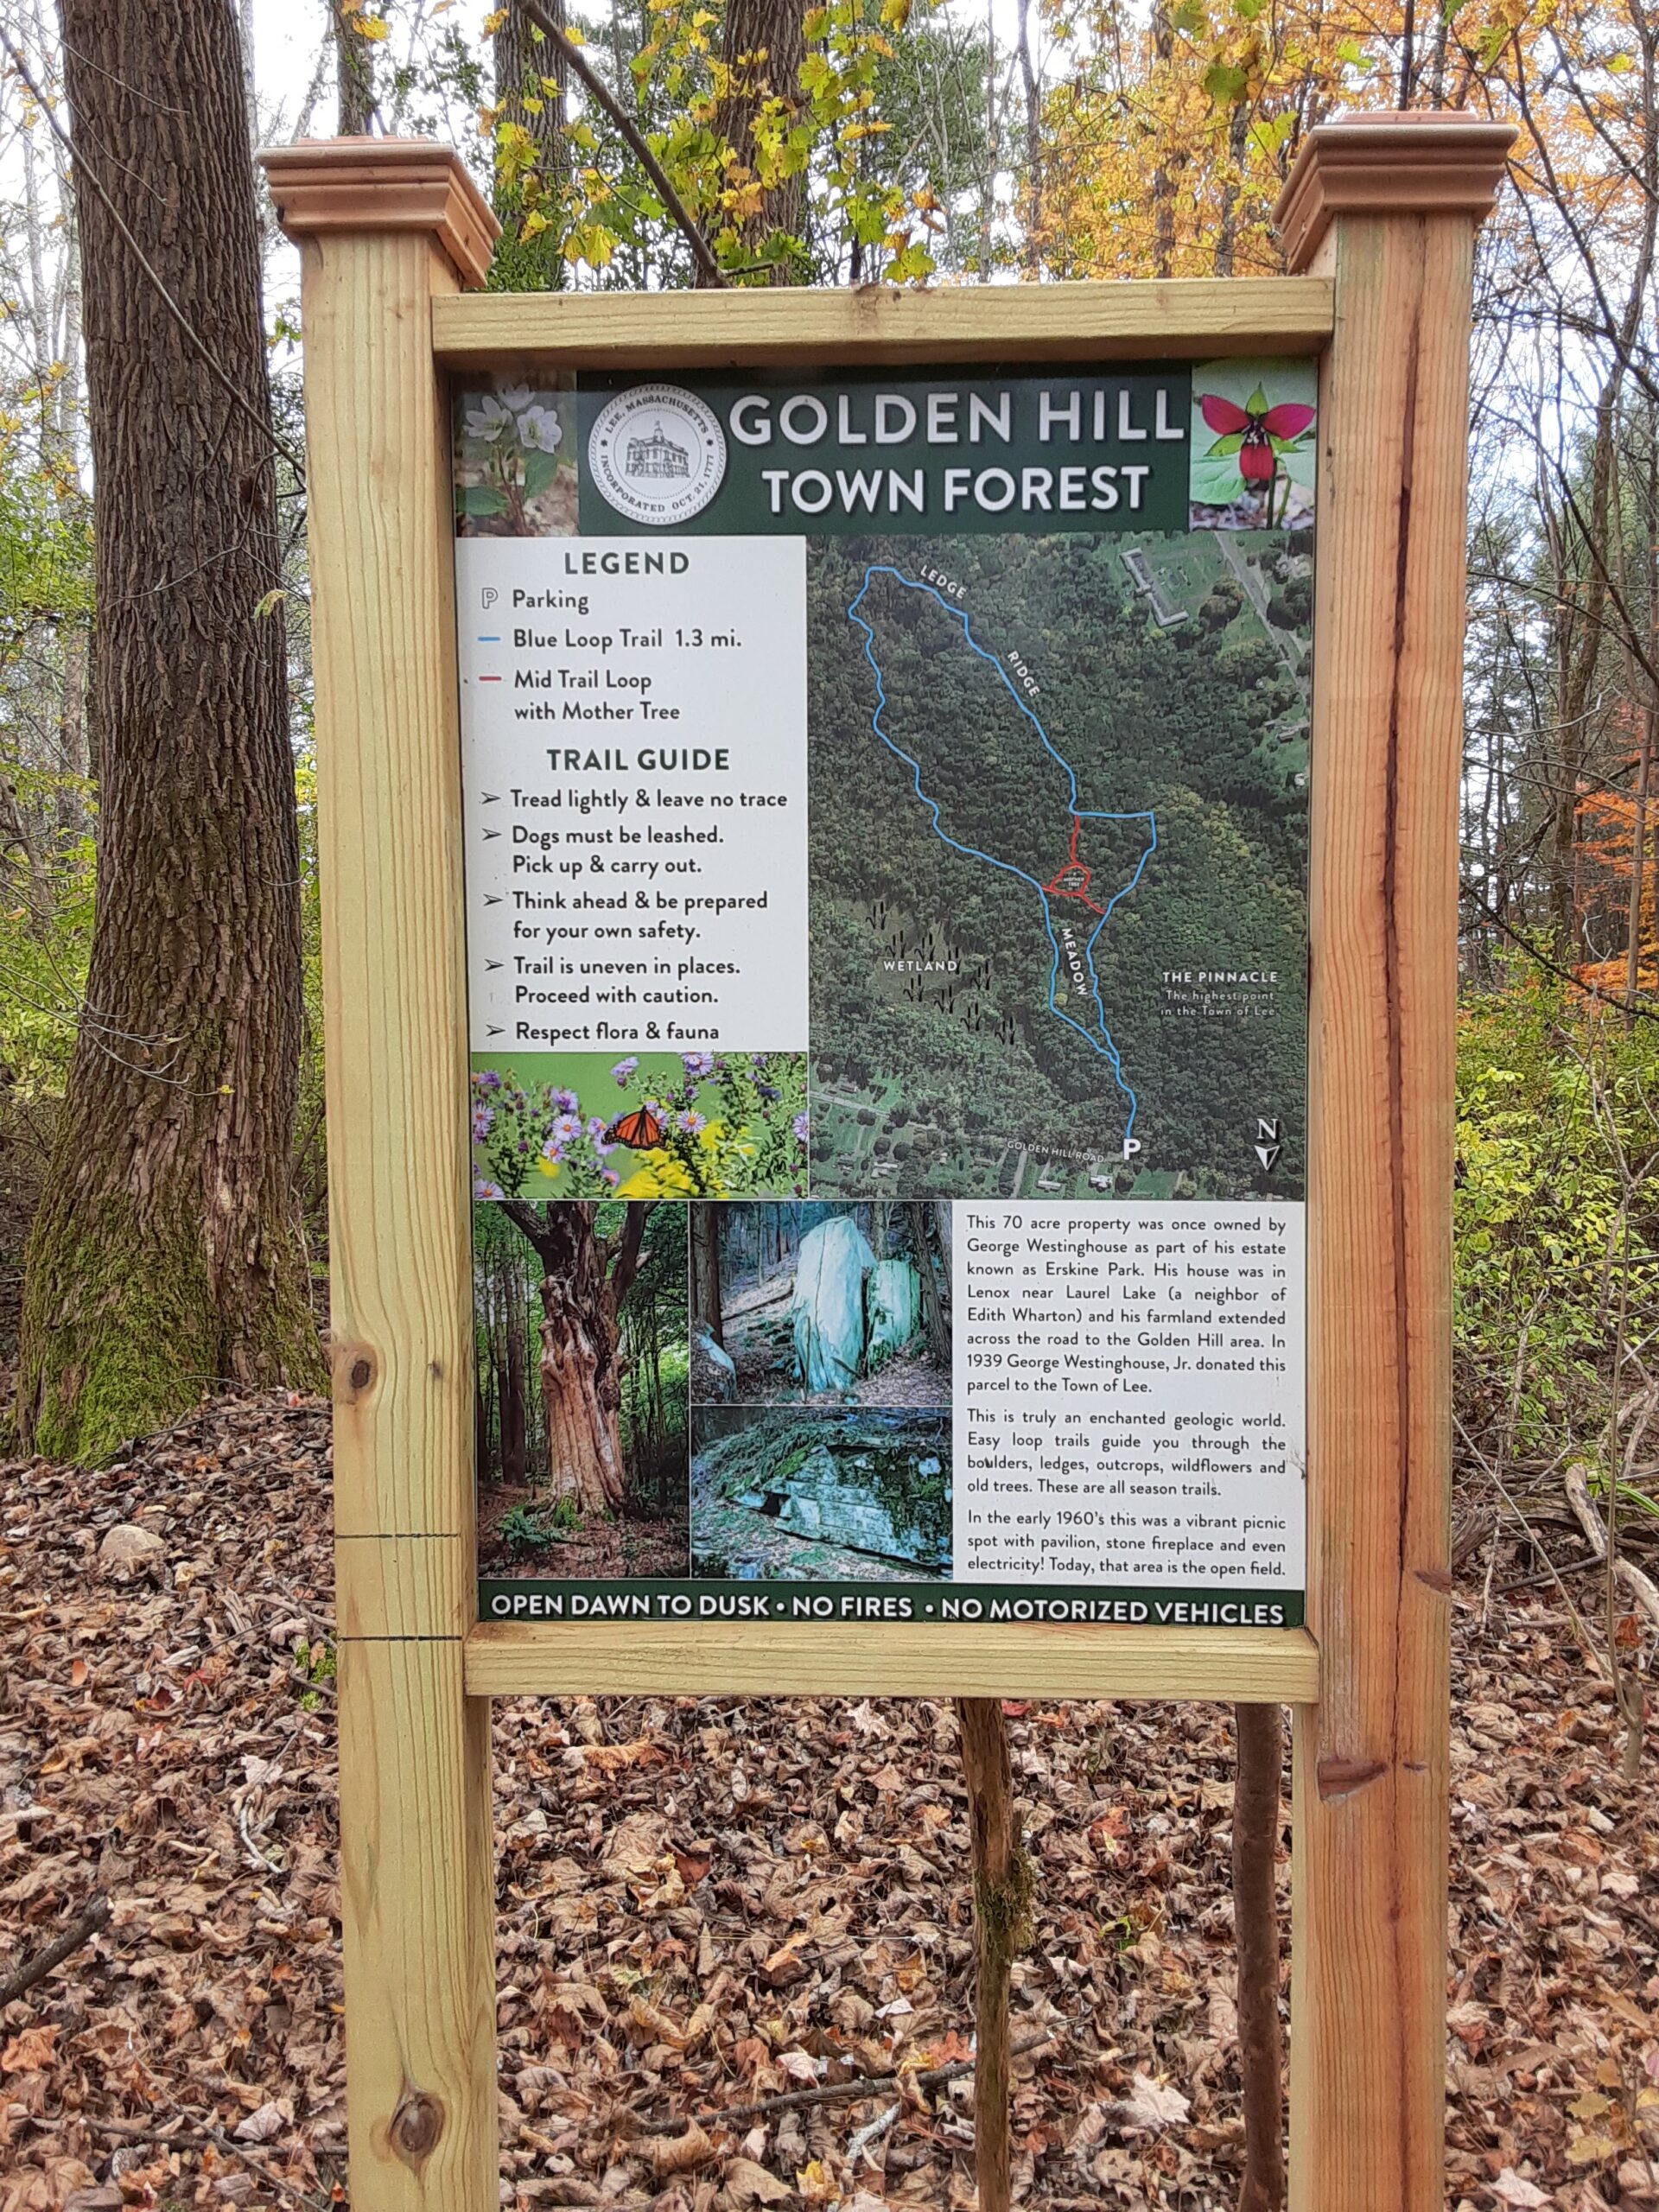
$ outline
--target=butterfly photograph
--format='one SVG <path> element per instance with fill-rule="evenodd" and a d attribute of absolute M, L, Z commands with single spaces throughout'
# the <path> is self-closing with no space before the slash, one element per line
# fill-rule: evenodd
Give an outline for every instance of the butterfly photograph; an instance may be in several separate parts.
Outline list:
<path fill-rule="evenodd" d="M 606 1141 L 620 1144 L 635 1151 L 647 1151 L 660 1146 L 664 1135 L 664 1123 L 649 1102 L 620 1116 L 606 1131 Z"/>

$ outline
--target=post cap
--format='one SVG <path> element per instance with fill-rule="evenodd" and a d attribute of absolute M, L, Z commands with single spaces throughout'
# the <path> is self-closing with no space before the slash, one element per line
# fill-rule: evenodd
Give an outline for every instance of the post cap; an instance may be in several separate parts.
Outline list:
<path fill-rule="evenodd" d="M 282 228 L 293 239 L 325 233 L 423 232 L 430 235 L 449 259 L 464 289 L 482 288 L 500 225 L 454 149 L 425 140 L 362 137 L 309 139 L 260 150 L 257 157 L 266 174 Z"/>
<path fill-rule="evenodd" d="M 1284 242 L 1287 268 L 1294 273 L 1307 267 L 1333 217 L 1338 214 L 1463 214 L 1478 223 L 1491 209 L 1516 135 L 1514 127 L 1458 111 L 1415 111 L 1356 115 L 1315 127 L 1304 140 L 1272 219 Z"/>

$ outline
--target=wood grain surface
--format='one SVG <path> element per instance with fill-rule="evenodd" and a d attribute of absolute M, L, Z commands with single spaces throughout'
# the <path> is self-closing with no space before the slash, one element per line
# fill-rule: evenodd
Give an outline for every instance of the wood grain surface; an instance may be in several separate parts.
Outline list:
<path fill-rule="evenodd" d="M 1183 279 L 906 289 L 875 285 L 853 290 L 766 288 L 720 292 L 470 294 L 435 298 L 431 327 L 435 356 L 451 369 L 708 367 L 767 364 L 809 372 L 816 364 L 934 365 L 1060 360 L 1081 363 L 1316 352 L 1328 339 L 1334 313 L 1331 284 L 1319 276 L 1235 280 Z"/>
<path fill-rule="evenodd" d="M 346 2071 L 352 2199 L 357 2212 L 481 2212 L 497 2202 L 489 1705 L 464 1693 L 462 1635 L 474 1606 L 472 1453 L 473 1364 L 461 868 L 449 447 L 445 391 L 429 354 L 429 299 L 455 283 L 452 262 L 428 236 L 391 231 L 302 236 L 327 1049 Z"/>
<path fill-rule="evenodd" d="M 1319 1655 L 1311 1637 L 1300 1630 L 1115 1627 L 1087 1625 L 691 1622 L 675 1623 L 488 1624 L 474 1629 L 466 1644 L 466 1677 L 469 1690 L 500 1694 L 778 1694 L 836 1695 L 1185 1698 L 1294 1703 L 1318 1696 Z"/>
<path fill-rule="evenodd" d="M 1469 312 L 1473 222 L 1466 214 L 1338 216 L 1328 245 L 1337 283 L 1337 330 L 1322 372 L 1312 785 L 1309 1262 L 1309 1621 L 1321 1650 L 1320 1702 L 1299 1709 L 1295 1731 L 1291 2109 L 1294 2212 L 1422 2212 L 1442 2202 L 1448 1688 L 1451 1199 Z"/>

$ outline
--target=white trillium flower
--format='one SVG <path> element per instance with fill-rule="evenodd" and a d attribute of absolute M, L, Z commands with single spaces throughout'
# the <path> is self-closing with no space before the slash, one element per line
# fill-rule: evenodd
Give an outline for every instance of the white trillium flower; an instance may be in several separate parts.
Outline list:
<path fill-rule="evenodd" d="M 562 428 L 556 410 L 537 403 L 530 405 L 517 416 L 518 439 L 525 448 L 553 453 L 562 442 Z"/>
<path fill-rule="evenodd" d="M 530 386 L 515 386 L 502 390 L 499 395 L 499 404 L 516 415 L 519 413 L 531 404 L 533 395 Z"/>
<path fill-rule="evenodd" d="M 513 420 L 512 411 L 493 395 L 486 395 L 468 407 L 465 418 L 465 429 L 468 436 L 493 443 L 512 426 Z"/>

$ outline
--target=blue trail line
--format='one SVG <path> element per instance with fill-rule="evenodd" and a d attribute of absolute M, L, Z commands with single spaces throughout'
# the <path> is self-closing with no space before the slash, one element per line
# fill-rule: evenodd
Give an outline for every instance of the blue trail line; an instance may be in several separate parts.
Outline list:
<path fill-rule="evenodd" d="M 946 601 L 938 590 L 887 564 L 867 566 L 859 590 L 847 609 L 849 617 L 864 634 L 863 649 L 875 680 L 878 702 L 870 721 L 874 734 L 912 771 L 915 795 L 930 811 L 932 830 L 953 850 L 1015 875 L 1038 892 L 1053 957 L 1048 1003 L 1050 1011 L 1079 1034 L 1096 1053 L 1108 1060 L 1116 1088 L 1128 1103 L 1123 1139 L 1132 1138 L 1138 1106 L 1137 1095 L 1123 1072 L 1120 1054 L 1107 1021 L 1093 955 L 1094 944 L 1118 903 L 1136 887 L 1158 842 L 1154 811 L 1121 812 L 1080 810 L 1076 772 L 1052 742 L 1042 723 L 1020 695 L 996 655 L 984 649 L 972 635 L 966 612 Z M 922 789 L 920 765 L 883 729 L 880 718 L 887 704 L 883 676 L 874 650 L 874 630 L 858 611 L 874 576 L 887 576 L 906 588 L 923 592 L 960 623 L 965 644 L 995 671 L 1020 713 L 1031 723 L 1043 746 L 1068 779 L 1071 816 L 1078 820 L 1145 821 L 1150 836 L 1130 880 L 1112 896 L 1084 943 L 1083 955 L 1098 1018 L 1099 1038 L 1056 1004 L 1062 957 L 1046 886 L 1016 865 L 959 842 L 942 830 L 939 803 Z"/>

